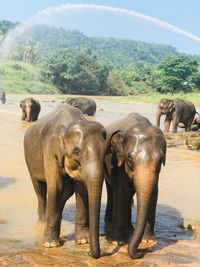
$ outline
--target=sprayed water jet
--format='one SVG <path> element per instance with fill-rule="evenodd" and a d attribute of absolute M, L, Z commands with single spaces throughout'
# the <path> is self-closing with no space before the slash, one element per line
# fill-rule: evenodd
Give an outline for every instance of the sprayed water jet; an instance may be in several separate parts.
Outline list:
<path fill-rule="evenodd" d="M 108 12 L 114 14 L 123 15 L 135 18 L 145 22 L 149 24 L 152 24 L 158 27 L 175 33 L 198 42 L 200 42 L 200 37 L 195 35 L 176 26 L 150 16 L 145 15 L 141 13 L 126 9 L 122 8 L 115 7 L 103 5 L 87 4 L 72 4 L 68 3 L 61 5 L 47 8 L 39 12 L 28 20 L 18 25 L 16 28 L 9 32 L 5 39 L 0 46 L 0 58 L 7 58 L 9 53 L 8 52 L 14 41 L 29 30 L 31 26 L 44 22 L 45 18 L 49 17 L 55 14 L 59 14 L 64 11 L 92 11 L 101 12 L 99 11 Z"/>

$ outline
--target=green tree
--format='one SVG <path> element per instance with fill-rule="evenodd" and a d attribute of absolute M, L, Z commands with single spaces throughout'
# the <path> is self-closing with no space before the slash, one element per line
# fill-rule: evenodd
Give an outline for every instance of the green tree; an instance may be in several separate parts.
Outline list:
<path fill-rule="evenodd" d="M 189 56 L 181 55 L 177 55 L 179 56 L 174 56 L 168 57 L 161 62 L 158 66 L 157 70 L 155 70 L 152 81 L 152 84 L 159 92 L 166 93 L 168 92 L 175 93 L 180 91 L 187 92 L 191 91 L 193 89 L 191 81 L 191 77 L 195 75 L 198 71 L 198 62 L 190 57 Z"/>
<path fill-rule="evenodd" d="M 55 52 L 48 57 L 44 66 L 43 71 L 43 75 L 46 79 L 50 79 L 56 86 L 58 86 L 63 93 L 86 94 L 92 94 L 96 95 L 101 94 L 106 88 L 106 82 L 109 70 L 109 64 L 105 61 L 99 58 L 88 49 L 72 48 L 74 49 L 60 49 Z"/>

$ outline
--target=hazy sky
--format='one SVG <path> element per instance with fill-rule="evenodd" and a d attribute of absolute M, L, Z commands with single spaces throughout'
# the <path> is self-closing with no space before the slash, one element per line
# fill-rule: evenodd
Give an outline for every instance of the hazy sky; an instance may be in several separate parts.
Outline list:
<path fill-rule="evenodd" d="M 74 10 L 70 9 L 69 10 L 59 9 L 59 12 L 52 11 L 49 16 L 38 17 L 38 22 L 46 23 L 57 26 L 61 26 L 72 30 L 77 29 L 89 36 L 105 36 L 123 38 L 129 38 L 146 42 L 168 44 L 176 47 L 179 51 L 194 54 L 200 54 L 200 0 L 120 0 L 111 0 L 107 1 L 97 0 L 83 0 L 79 1 L 73 0 L 69 1 L 59 0 L 1 0 L 0 11 L 0 20 L 9 20 L 13 22 L 19 21 L 21 22 L 26 21 L 35 16 L 38 12 L 43 10 L 52 6 L 58 6 L 69 3 L 72 4 L 91 4 L 111 6 L 130 10 L 132 13 L 121 13 L 107 10 L 83 9 L 78 8 Z M 141 16 L 138 18 L 138 12 Z"/>

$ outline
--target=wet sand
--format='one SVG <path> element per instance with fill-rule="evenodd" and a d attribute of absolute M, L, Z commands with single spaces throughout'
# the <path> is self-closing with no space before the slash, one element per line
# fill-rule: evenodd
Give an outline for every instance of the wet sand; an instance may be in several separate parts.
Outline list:
<path fill-rule="evenodd" d="M 46 249 L 42 248 L 43 225 L 39 225 L 37 221 L 37 201 L 25 163 L 23 152 L 23 141 L 24 133 L 31 123 L 21 122 L 21 111 L 19 107 L 19 101 L 25 96 L 19 95 L 8 95 L 6 105 L 0 105 L 0 208 L 0 266 L 124 266 L 169 266 L 200 266 L 200 245 L 199 236 L 190 230 L 184 230 L 181 226 L 190 224 L 194 227 L 198 227 L 200 223 L 200 153 L 188 150 L 184 147 L 174 148 L 168 148 L 166 166 L 162 168 L 159 183 L 159 195 L 156 222 L 156 228 L 157 244 L 150 246 L 146 249 L 148 253 L 140 260 L 132 260 L 128 258 L 126 246 L 120 247 L 109 243 L 101 236 L 101 251 L 104 256 L 96 261 L 88 256 L 89 245 L 76 245 L 74 241 L 74 229 L 75 207 L 74 195 L 67 203 L 63 214 L 62 227 L 62 237 L 65 242 L 63 246 L 55 249 Z M 97 98 L 96 100 L 98 109 L 94 119 L 99 121 L 106 126 L 114 120 L 121 118 L 131 112 L 137 112 L 149 118 L 155 124 L 155 105 L 149 104 L 131 104 L 115 103 Z M 61 96 L 34 96 L 40 101 L 42 108 L 39 118 L 52 110 L 65 97 Z M 103 233 L 106 196 L 104 188 L 102 199 L 102 203 L 100 227 L 100 232 Z M 133 223 L 135 218 L 133 213 Z"/>

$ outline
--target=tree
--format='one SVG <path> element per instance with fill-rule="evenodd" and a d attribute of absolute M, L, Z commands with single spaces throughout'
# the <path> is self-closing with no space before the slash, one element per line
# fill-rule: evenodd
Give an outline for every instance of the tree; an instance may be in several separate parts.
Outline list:
<path fill-rule="evenodd" d="M 180 55 L 176 56 L 172 56 L 168 57 L 161 62 L 158 66 L 157 70 L 154 72 L 154 76 L 152 80 L 152 83 L 156 89 L 160 92 L 166 93 L 168 92 L 175 93 L 180 91 L 187 92 L 191 91 L 192 89 L 191 78 L 194 74 L 198 72 L 198 62 L 190 57 L 188 56 L 183 55 Z"/>
<path fill-rule="evenodd" d="M 48 57 L 44 66 L 43 71 L 43 75 L 46 79 L 50 79 L 56 86 L 58 86 L 63 93 L 84 94 L 91 94 L 95 95 L 102 94 L 106 87 L 106 82 L 109 70 L 109 64 L 105 61 L 101 59 L 101 60 L 94 54 L 89 49 L 72 48 L 69 49 L 60 49 L 55 52 Z"/>

